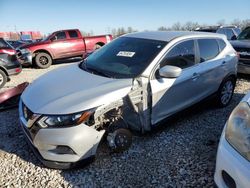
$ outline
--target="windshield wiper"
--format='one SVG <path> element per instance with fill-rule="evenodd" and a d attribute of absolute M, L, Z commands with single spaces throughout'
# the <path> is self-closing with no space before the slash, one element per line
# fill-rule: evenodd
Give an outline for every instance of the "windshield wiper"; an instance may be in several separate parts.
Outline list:
<path fill-rule="evenodd" d="M 87 70 L 88 70 L 94 74 L 100 75 L 105 77 L 112 78 L 111 75 L 108 74 L 103 72 L 103 71 L 98 70 L 91 68 L 88 67 L 88 69 L 86 65 Z"/>
<path fill-rule="evenodd" d="M 94 68 L 87 67 L 86 62 L 84 64 L 84 68 L 83 66 L 84 70 L 85 70 L 92 73 L 92 74 L 96 74 L 102 76 L 110 78 L 112 78 L 112 76 L 100 70 L 98 70 Z"/>
<path fill-rule="evenodd" d="M 110 78 L 114 78 L 114 76 L 111 76 L 111 75 L 104 72 L 100 70 L 94 69 L 96 68 L 87 67 L 86 61 L 87 62 L 85 58 L 84 62 L 81 63 L 80 66 L 82 69 L 93 74 L 94 74 Z"/>

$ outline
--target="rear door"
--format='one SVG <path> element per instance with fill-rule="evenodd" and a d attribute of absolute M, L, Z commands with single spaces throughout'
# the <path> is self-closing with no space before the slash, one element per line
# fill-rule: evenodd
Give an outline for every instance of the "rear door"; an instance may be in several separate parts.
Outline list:
<path fill-rule="evenodd" d="M 203 84 L 201 86 L 202 96 L 208 96 L 212 94 L 217 91 L 219 86 L 226 75 L 227 71 L 226 67 L 228 62 L 226 57 L 221 54 L 220 53 L 221 50 L 219 46 L 218 40 L 226 45 L 224 41 L 221 39 L 211 38 L 209 39 L 199 39 L 197 40 L 198 46 L 198 52 L 200 68 L 200 72 L 201 80 L 203 80 Z"/>
<path fill-rule="evenodd" d="M 79 33 L 75 30 L 70 30 L 68 31 L 68 35 L 69 37 L 68 42 L 71 43 L 71 47 L 69 52 L 70 52 L 71 56 L 82 56 L 85 51 L 85 46 L 84 42 Z"/>
<path fill-rule="evenodd" d="M 169 65 L 176 66 L 182 68 L 182 74 L 177 78 L 163 78 L 159 77 L 158 73 L 159 69 L 154 72 L 153 77 L 150 81 L 152 96 L 152 110 L 151 123 L 154 124 L 162 119 L 175 113 L 191 105 L 199 100 L 199 95 L 202 91 L 201 86 L 203 82 L 200 77 L 200 64 L 197 64 L 196 45 L 195 41 L 190 39 L 185 41 L 180 42 L 172 47 L 160 63 L 159 67 L 164 67 L 162 66 Z"/>

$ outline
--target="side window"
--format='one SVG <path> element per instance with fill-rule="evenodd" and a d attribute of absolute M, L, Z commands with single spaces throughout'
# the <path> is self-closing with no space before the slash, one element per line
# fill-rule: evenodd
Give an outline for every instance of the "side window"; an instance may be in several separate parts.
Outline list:
<path fill-rule="evenodd" d="M 224 40 L 220 39 L 217 39 L 217 41 L 219 45 L 220 51 L 222 51 L 226 46 L 226 42 L 225 44 Z"/>
<path fill-rule="evenodd" d="M 166 56 L 160 64 L 160 67 L 162 67 L 166 65 L 170 65 L 179 67 L 183 69 L 191 66 L 195 64 L 195 51 L 194 40 L 188 40 L 190 41 L 185 41 L 180 43 L 175 46 L 168 52 Z"/>
<path fill-rule="evenodd" d="M 72 31 L 68 31 L 70 38 L 78 38 L 78 35 L 76 31 L 74 30 L 70 30 Z"/>
<path fill-rule="evenodd" d="M 216 39 L 198 39 L 198 43 L 200 55 L 200 62 L 208 61 L 208 60 L 212 59 L 218 55 L 220 51 L 219 52 L 219 47 L 217 42 Z"/>
<path fill-rule="evenodd" d="M 66 39 L 66 33 L 64 32 L 60 32 L 56 33 L 56 35 L 54 37 L 53 36 L 51 40 L 53 41 L 56 40 L 61 40 Z"/>

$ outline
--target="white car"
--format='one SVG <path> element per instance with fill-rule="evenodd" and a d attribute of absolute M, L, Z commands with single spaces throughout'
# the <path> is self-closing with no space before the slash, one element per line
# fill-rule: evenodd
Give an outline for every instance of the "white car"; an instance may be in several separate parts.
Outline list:
<path fill-rule="evenodd" d="M 92 54 L 79 65 L 75 64 L 52 71 L 35 80 L 22 94 L 19 108 L 21 124 L 33 148 L 46 166 L 66 168 L 95 155 L 97 147 L 103 136 L 107 135 L 108 144 L 112 150 L 125 150 L 131 145 L 131 136 L 130 131 L 144 133 L 150 131 L 160 121 L 214 94 L 218 103 L 222 107 L 228 105 L 232 97 L 236 80 L 238 59 L 235 51 L 223 35 L 197 32 L 140 32 L 119 37 Z"/>
<path fill-rule="evenodd" d="M 220 142 L 218 149 L 217 156 L 215 176 L 215 181 L 218 187 L 221 188 L 228 187 L 250 188 L 250 91 L 232 112 L 225 126 L 221 137 Z"/>

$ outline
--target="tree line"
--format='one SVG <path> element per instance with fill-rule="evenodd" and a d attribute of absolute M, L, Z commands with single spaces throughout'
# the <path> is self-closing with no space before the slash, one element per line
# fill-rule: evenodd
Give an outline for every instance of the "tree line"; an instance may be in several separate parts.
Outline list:
<path fill-rule="evenodd" d="M 177 22 L 175 23 L 170 26 L 165 26 L 163 25 L 156 29 L 159 31 L 169 31 L 173 30 L 178 31 L 192 31 L 199 27 L 202 27 L 211 26 L 207 24 L 201 24 L 197 22 L 196 22 L 189 21 L 185 23 Z M 228 23 L 223 19 L 222 19 L 211 25 L 233 25 L 243 29 L 248 26 L 250 26 L 250 19 L 241 20 L 239 19 L 235 19 Z M 115 38 L 124 34 L 135 32 L 139 31 L 138 30 L 131 27 L 126 27 L 128 28 L 122 27 L 117 27 L 119 28 L 114 28 L 108 31 L 108 33 L 112 34 L 114 38 Z M 94 35 L 94 32 L 91 30 L 92 31 L 88 32 L 81 31 L 84 37 L 85 36 L 90 36 Z"/>
<path fill-rule="evenodd" d="M 196 29 L 196 28 L 210 26 L 207 24 L 201 24 L 197 22 L 196 22 L 189 21 L 183 24 L 182 24 L 179 22 L 174 23 L 173 25 L 169 27 L 163 26 L 159 27 L 158 30 L 161 31 L 175 30 L 178 31 L 192 31 Z M 214 26 L 219 25 L 217 26 L 222 26 L 233 25 L 238 27 L 243 30 L 245 28 L 248 26 L 250 26 L 250 19 L 241 20 L 239 19 L 235 19 L 229 23 L 226 23 L 224 19 L 223 20 L 219 20 Z"/>

